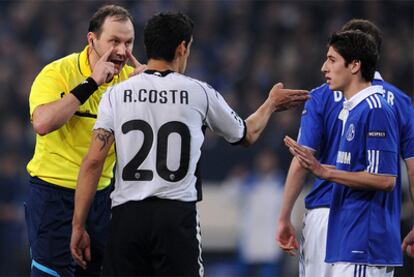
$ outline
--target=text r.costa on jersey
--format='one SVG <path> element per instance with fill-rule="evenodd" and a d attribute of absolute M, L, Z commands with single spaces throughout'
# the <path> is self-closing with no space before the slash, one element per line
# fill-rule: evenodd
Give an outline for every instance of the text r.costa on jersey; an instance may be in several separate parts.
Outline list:
<path fill-rule="evenodd" d="M 152 90 L 141 89 L 137 90 L 125 89 L 124 92 L 124 102 L 127 103 L 143 102 L 154 103 L 159 103 L 164 104 L 168 103 L 177 104 L 184 104 L 188 105 L 188 91 L 184 90 L 161 90 L 161 91 L 150 89 Z"/>

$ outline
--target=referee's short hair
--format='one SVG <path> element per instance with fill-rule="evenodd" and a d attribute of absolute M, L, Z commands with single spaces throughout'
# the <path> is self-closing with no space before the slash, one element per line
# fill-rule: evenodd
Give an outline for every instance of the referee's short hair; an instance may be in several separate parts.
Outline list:
<path fill-rule="evenodd" d="M 185 41 L 187 47 L 193 35 L 194 22 L 186 15 L 181 13 L 162 12 L 156 14 L 151 18 L 147 22 L 144 29 L 144 43 L 146 48 L 147 58 L 150 59 L 164 60 L 168 62 L 174 61 L 175 51 L 179 44 Z"/>
<path fill-rule="evenodd" d="M 364 79 L 369 82 L 373 80 L 376 67 L 378 59 L 378 54 L 376 45 L 371 35 L 369 35 L 358 30 L 354 30 L 352 31 L 336 32 L 329 38 L 328 46 L 332 47 L 343 57 L 345 61 L 345 65 L 348 66 L 352 62 L 357 60 L 361 62 L 361 74 Z"/>
<path fill-rule="evenodd" d="M 117 5 L 105 5 L 98 9 L 94 14 L 90 20 L 89 25 L 88 31 L 91 32 L 95 33 L 98 38 L 99 38 L 102 32 L 102 27 L 107 17 L 113 17 L 118 21 L 124 22 L 125 21 L 129 20 L 133 23 L 133 18 L 132 16 L 127 9 Z"/>
<path fill-rule="evenodd" d="M 341 31 L 359 30 L 363 32 L 372 36 L 377 47 L 378 54 L 380 54 L 382 45 L 383 35 L 382 31 L 372 22 L 368 20 L 364 19 L 350 19 L 341 29 Z"/>

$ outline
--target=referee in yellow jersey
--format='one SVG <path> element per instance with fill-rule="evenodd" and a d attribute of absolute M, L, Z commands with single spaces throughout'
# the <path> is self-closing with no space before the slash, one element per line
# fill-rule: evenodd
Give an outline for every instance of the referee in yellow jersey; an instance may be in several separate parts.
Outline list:
<path fill-rule="evenodd" d="M 106 89 L 145 69 L 133 56 L 134 30 L 131 14 L 121 6 L 109 5 L 100 8 L 91 18 L 87 38 L 88 44 L 82 52 L 69 55 L 53 62 L 44 67 L 33 83 L 30 95 L 30 114 L 34 129 L 37 134 L 34 155 L 27 167 L 30 177 L 30 187 L 26 207 L 26 220 L 32 257 L 31 276 L 94 276 L 99 275 L 106 241 L 107 229 L 110 217 L 110 186 L 115 159 L 113 148 L 109 151 L 98 186 L 98 191 L 86 223 L 92 244 L 92 260 L 85 270 L 75 266 L 70 252 L 71 222 L 73 213 L 76 182 L 82 159 L 86 155 L 91 139 L 92 129 L 95 124 L 99 101 Z M 126 65 L 128 60 L 132 63 L 133 67 Z"/>

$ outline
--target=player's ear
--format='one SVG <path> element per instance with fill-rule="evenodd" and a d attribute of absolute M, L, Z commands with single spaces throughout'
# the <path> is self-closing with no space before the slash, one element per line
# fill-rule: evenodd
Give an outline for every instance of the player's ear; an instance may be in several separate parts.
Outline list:
<path fill-rule="evenodd" d="M 177 46 L 176 51 L 176 57 L 181 57 L 185 55 L 187 50 L 186 44 L 184 40 Z"/>
<path fill-rule="evenodd" d="M 353 60 L 350 65 L 351 66 L 351 70 L 352 74 L 357 74 L 361 69 L 361 61 L 359 60 Z"/>

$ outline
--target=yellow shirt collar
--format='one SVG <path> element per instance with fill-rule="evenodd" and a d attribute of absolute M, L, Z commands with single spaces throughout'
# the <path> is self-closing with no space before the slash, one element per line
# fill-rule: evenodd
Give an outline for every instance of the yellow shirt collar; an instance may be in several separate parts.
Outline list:
<path fill-rule="evenodd" d="M 89 46 L 86 46 L 82 52 L 80 53 L 78 62 L 79 66 L 79 68 L 83 76 L 87 77 L 91 75 L 92 73 L 88 58 Z"/>

